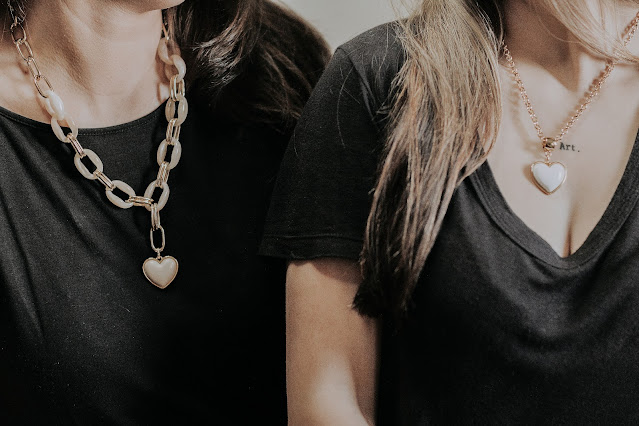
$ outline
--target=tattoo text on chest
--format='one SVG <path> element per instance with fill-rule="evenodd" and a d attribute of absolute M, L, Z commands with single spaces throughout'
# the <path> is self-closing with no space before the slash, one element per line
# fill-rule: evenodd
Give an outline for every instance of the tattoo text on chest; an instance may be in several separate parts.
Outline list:
<path fill-rule="evenodd" d="M 577 149 L 576 145 L 572 144 L 565 144 L 562 142 L 560 142 L 560 147 L 559 145 L 560 150 L 567 151 L 581 152 Z"/>

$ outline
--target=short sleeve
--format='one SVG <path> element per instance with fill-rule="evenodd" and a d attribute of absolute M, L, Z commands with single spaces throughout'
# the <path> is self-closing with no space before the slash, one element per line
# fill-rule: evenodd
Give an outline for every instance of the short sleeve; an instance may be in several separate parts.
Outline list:
<path fill-rule="evenodd" d="M 344 49 L 337 49 L 332 59 L 310 98 L 298 123 L 285 154 L 272 198 L 262 242 L 261 254 L 298 260 L 325 257 L 335 257 L 358 259 L 361 251 L 364 233 L 376 181 L 377 167 L 382 145 L 382 131 L 377 115 L 378 106 L 375 102 L 369 86 Z"/>

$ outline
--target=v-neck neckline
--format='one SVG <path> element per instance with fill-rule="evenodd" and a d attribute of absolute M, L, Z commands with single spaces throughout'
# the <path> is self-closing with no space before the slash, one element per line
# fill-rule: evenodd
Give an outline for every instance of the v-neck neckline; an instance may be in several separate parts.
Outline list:
<path fill-rule="evenodd" d="M 525 223 L 522 219 L 513 212 L 500 190 L 488 162 L 484 162 L 469 178 L 479 196 L 480 201 L 484 208 L 498 226 L 517 244 L 532 255 L 550 265 L 564 269 L 577 267 L 587 262 L 591 259 L 612 241 L 627 219 L 639 199 L 639 132 L 638 132 L 623 174 L 610 202 L 601 217 L 584 242 L 575 252 L 566 257 L 562 257 L 552 248 L 550 244 Z"/>

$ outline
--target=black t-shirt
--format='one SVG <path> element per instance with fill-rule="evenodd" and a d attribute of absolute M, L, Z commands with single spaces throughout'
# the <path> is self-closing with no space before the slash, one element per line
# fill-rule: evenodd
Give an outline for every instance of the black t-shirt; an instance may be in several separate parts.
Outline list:
<path fill-rule="evenodd" d="M 142 425 L 173 424 L 285 424 L 284 349 L 284 262 L 257 256 L 264 218 L 280 160 L 289 136 L 270 129 L 236 123 L 211 114 L 205 104 L 188 95 L 191 107 L 180 137 L 183 149 L 180 164 L 169 174 L 170 200 L 161 215 L 167 245 L 164 254 L 175 256 L 180 263 L 177 279 L 164 291 L 152 286 L 142 274 L 142 262 L 153 255 L 149 242 L 150 214 L 144 208 L 118 209 L 107 200 L 101 184 L 84 179 L 74 167 L 70 146 L 57 141 L 50 127 L 0 108 L 0 366 L 0 424 Z M 157 175 L 156 150 L 167 129 L 162 106 L 149 115 L 129 123 L 108 128 L 80 130 L 80 142 L 100 155 L 109 178 L 124 180 L 140 194 Z"/>
<path fill-rule="evenodd" d="M 420 279 L 406 323 L 395 333 L 383 325 L 379 390 L 379 425 L 483 424 L 639 424 L 639 211 L 636 207 L 639 194 L 639 144 L 636 144 L 621 182 L 605 214 L 579 251 L 563 259 L 509 209 L 486 163 L 460 185 L 451 202 L 443 226 Z M 360 252 L 382 147 L 393 79 L 402 65 L 403 53 L 393 25 L 374 28 L 339 48 L 310 100 L 291 141 L 273 197 L 262 248 L 265 254 L 294 260 L 333 256 L 357 259 Z"/>

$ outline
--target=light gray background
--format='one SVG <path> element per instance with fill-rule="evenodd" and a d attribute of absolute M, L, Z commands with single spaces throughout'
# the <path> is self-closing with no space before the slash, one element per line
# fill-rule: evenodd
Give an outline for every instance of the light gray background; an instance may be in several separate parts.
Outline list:
<path fill-rule="evenodd" d="M 280 0 L 285 4 L 292 8 L 321 31 L 333 49 L 360 33 L 375 26 L 395 19 L 396 15 L 391 4 L 391 0 Z"/>

